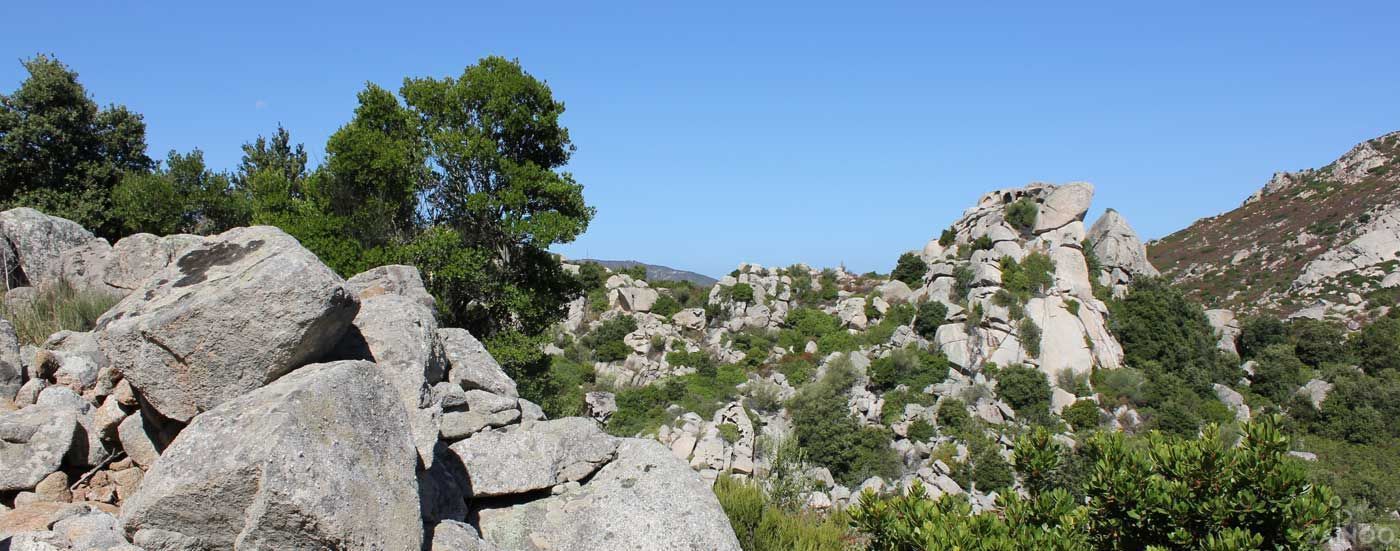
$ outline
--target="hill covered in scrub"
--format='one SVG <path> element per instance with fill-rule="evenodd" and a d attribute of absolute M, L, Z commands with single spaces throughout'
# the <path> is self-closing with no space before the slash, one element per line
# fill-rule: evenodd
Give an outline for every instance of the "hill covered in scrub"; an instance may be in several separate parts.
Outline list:
<path fill-rule="evenodd" d="M 574 262 L 583 263 L 595 263 L 614 271 L 623 271 L 637 267 L 641 267 L 644 271 L 642 277 L 649 280 L 658 281 L 688 282 L 701 286 L 709 286 L 714 284 L 717 280 L 712 277 L 694 272 L 672 268 L 667 266 L 648 264 L 631 260 L 608 260 L 580 259 Z"/>
<path fill-rule="evenodd" d="M 1350 320 L 1372 319 L 1395 303 L 1400 282 L 1400 131 L 1360 143 L 1335 161 L 1323 167 L 1295 172 L 1280 172 L 1239 207 L 1223 214 L 1199 220 L 1184 229 L 1148 244 L 1150 258 L 1163 274 L 1208 308 L 1230 308 L 1241 314 L 1299 315 Z"/>

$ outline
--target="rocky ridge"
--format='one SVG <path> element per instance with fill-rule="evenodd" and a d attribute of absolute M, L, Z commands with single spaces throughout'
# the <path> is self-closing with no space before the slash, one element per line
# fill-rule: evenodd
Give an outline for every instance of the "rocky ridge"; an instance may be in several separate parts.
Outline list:
<path fill-rule="evenodd" d="M 1357 322 L 1376 318 L 1395 303 L 1400 283 L 1400 131 L 1365 141 L 1323 168 L 1278 173 L 1238 208 L 1216 216 L 1201 219 L 1186 228 L 1149 244 L 1150 257 L 1165 275 L 1209 307 L 1234 310 L 1239 315 L 1269 314 Z"/>
<path fill-rule="evenodd" d="M 383 266 L 343 281 L 288 235 L 272 227 L 239 228 L 213 237 L 133 235 L 111 246 L 72 223 L 24 208 L 0 213 L 0 257 L 8 274 L 7 312 L 19 311 L 45 287 L 64 284 L 121 298 L 89 332 L 60 332 L 39 345 L 21 345 L 11 323 L 0 323 L 0 540 L 4 548 L 57 550 L 368 549 L 740 549 L 722 510 L 699 476 L 653 441 L 607 436 L 586 418 L 546 419 L 538 406 L 517 396 L 515 385 L 472 334 L 440 326 L 416 268 Z"/>

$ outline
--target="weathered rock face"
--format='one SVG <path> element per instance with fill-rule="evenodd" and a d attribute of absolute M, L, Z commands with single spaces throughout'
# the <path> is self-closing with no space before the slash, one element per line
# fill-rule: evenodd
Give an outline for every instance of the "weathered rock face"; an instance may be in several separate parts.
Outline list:
<path fill-rule="evenodd" d="M 47 215 L 30 208 L 17 208 L 0 213 L 0 230 L 14 253 L 19 270 L 19 281 L 34 285 L 55 283 L 59 278 L 63 262 L 63 254 L 67 249 L 84 244 L 94 239 L 93 235 L 75 222 Z"/>
<path fill-rule="evenodd" d="M 23 383 L 22 375 L 23 367 L 20 357 L 20 347 L 14 326 L 8 320 L 0 319 L 0 403 L 13 399 Z"/>
<path fill-rule="evenodd" d="M 322 357 L 336 346 L 358 311 L 358 301 L 343 287 L 343 281 L 291 237 L 274 227 L 238 228 L 202 242 L 99 318 L 98 327 L 102 348 L 111 363 L 157 412 L 181 423 L 225 401 L 262 386 L 297 367 Z"/>
<path fill-rule="evenodd" d="M 0 468 L 0 492 L 34 489 L 47 475 L 60 469 L 64 459 L 73 447 L 78 431 L 78 412 L 67 408 L 35 405 L 14 412 L 0 413 Z"/>
<path fill-rule="evenodd" d="M 449 365 L 448 380 L 459 385 L 465 390 L 480 389 L 503 396 L 518 397 L 516 384 L 504 371 L 482 344 L 466 330 L 457 328 L 443 328 L 436 333 L 446 361 Z"/>
<path fill-rule="evenodd" d="M 1096 367 L 1110 369 L 1121 366 L 1123 350 L 1106 328 L 1107 306 L 1094 295 L 1082 247 L 1085 235 L 1082 219 L 1092 200 L 1093 187 L 1083 183 L 1060 186 L 1036 183 L 1026 187 L 994 191 L 983 196 L 977 205 L 951 225 L 952 243 L 932 241 L 924 248 L 924 258 L 930 268 L 923 287 L 912 292 L 911 301 L 940 301 L 948 307 L 948 317 L 933 338 L 950 361 L 968 370 L 975 370 L 988 361 L 1003 365 L 1022 363 L 1036 365 L 1052 377 L 1066 370 L 1080 375 Z M 1024 302 L 1009 293 L 1008 287 L 1021 282 L 1009 282 L 1006 270 L 1022 266 L 1033 255 L 1042 255 L 1050 266 L 1047 286 L 1033 290 Z M 1037 205 L 1038 212 L 1029 235 L 1006 220 L 1009 207 L 1023 200 Z"/>
<path fill-rule="evenodd" d="M 344 361 L 306 366 L 261 389 L 227 401 L 195 418 L 148 471 L 139 491 L 122 506 L 122 521 L 138 546 L 161 549 L 373 549 L 418 551 L 422 538 L 415 471 L 415 454 L 402 404 L 394 394 L 382 391 L 390 384 L 375 365 L 366 362 Z"/>
<path fill-rule="evenodd" d="M 717 500 L 700 477 L 675 459 L 664 445 L 650 440 L 623 439 L 617 449 L 617 457 L 601 469 L 583 486 L 558 495 L 518 505 L 485 509 L 478 512 L 483 539 L 504 549 L 566 551 L 612 551 L 621 549 L 738 551 L 740 547 Z"/>
<path fill-rule="evenodd" d="M 582 418 L 567 418 L 536 423 L 521 429 L 482 432 L 452 445 L 451 449 L 470 472 L 473 495 L 483 497 L 522 494 L 580 480 L 594 473 L 602 465 L 612 459 L 618 445 L 618 440 L 603 433 L 593 421 Z"/>
<path fill-rule="evenodd" d="M 1116 296 L 1125 293 L 1134 276 L 1145 276 L 1154 277 L 1160 274 L 1148 259 L 1146 246 L 1119 212 L 1109 208 L 1094 224 L 1089 230 L 1087 238 L 1101 266 L 1100 273 L 1091 275 L 1098 278 L 1099 282 L 1113 289 Z"/>
<path fill-rule="evenodd" d="M 1238 355 L 1236 341 L 1241 332 L 1240 324 L 1233 311 L 1226 309 L 1212 309 L 1205 312 L 1208 320 L 1218 338 L 1217 347 L 1221 350 L 1229 353 Z"/>

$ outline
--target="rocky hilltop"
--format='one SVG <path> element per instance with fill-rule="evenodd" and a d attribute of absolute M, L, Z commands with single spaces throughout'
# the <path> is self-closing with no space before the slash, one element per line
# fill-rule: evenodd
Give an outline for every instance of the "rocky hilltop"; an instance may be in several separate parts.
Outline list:
<path fill-rule="evenodd" d="M 1073 405 L 1097 422 L 1133 429 L 1140 419 L 1131 407 L 1098 402 L 1088 387 L 1089 372 L 1122 367 L 1124 351 L 1108 328 L 1106 299 L 1125 292 L 1134 277 L 1156 275 L 1143 243 L 1121 215 L 1111 210 L 1089 229 L 1083 221 L 1094 196 L 1090 183 L 1038 184 L 990 192 L 919 251 L 908 252 L 890 277 L 797 265 L 781 268 L 743 264 L 706 291 L 657 286 L 625 274 L 608 274 L 590 298 L 576 300 L 550 352 L 567 362 L 578 361 L 597 378 L 585 398 L 588 412 L 616 434 L 656 438 L 709 481 L 725 474 L 765 479 L 779 468 L 781 444 L 803 429 L 793 405 L 796 396 L 835 379 L 845 411 L 872 434 L 891 435 L 881 445 L 892 451 L 898 466 L 879 475 L 840 473 L 806 465 L 804 503 L 815 509 L 846 506 L 863 489 L 906 488 L 918 481 L 937 494 L 969 494 L 977 508 L 991 508 L 997 493 L 958 473 L 979 454 L 1010 455 L 1010 440 L 1002 438 L 983 448 L 953 437 L 953 417 L 970 417 L 992 426 L 1014 424 L 1019 415 L 1042 413 L 1002 395 L 999 383 L 1007 369 L 1029 371 L 1053 386 L 1052 402 L 1041 406 L 1054 416 Z M 647 387 L 660 388 L 661 402 L 649 407 L 635 404 L 659 398 Z M 831 378 L 833 372 L 850 372 L 850 379 Z M 933 435 L 933 425 L 945 426 L 944 435 Z M 577 273 L 587 266 L 569 265 Z"/>
<path fill-rule="evenodd" d="M 1278 173 L 1239 207 L 1223 214 L 1202 219 L 1182 230 L 1149 244 L 1149 256 L 1165 275 L 1208 307 L 1236 310 L 1239 314 L 1272 314 L 1356 322 L 1377 317 L 1396 301 L 1396 287 L 1400 287 L 1400 131 L 1360 143 L 1335 161 L 1321 168 Z"/>
<path fill-rule="evenodd" d="M 112 304 L 88 332 L 65 331 L 22 344 L 10 320 L 0 324 L 0 547 L 19 550 L 169 550 L 266 549 L 487 550 L 740 549 L 724 513 L 703 480 L 656 440 L 612 437 L 587 418 L 546 419 L 539 406 L 518 397 L 516 386 L 476 338 L 464 330 L 440 326 L 416 268 L 387 265 L 343 280 L 287 234 L 273 227 L 238 228 L 213 237 L 135 235 L 110 244 L 71 222 L 27 209 L 0 212 L 0 256 L 7 273 L 6 313 L 20 312 L 57 285 L 108 296 Z"/>

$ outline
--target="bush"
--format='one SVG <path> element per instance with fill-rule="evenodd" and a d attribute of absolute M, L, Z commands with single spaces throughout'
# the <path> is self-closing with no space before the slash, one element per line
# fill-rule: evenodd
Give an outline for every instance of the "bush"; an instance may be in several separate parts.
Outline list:
<path fill-rule="evenodd" d="M 943 434 L 947 435 L 960 433 L 969 427 L 972 421 L 971 417 L 967 411 L 967 404 L 958 398 L 945 398 L 939 404 L 937 411 L 937 422 Z"/>
<path fill-rule="evenodd" d="M 843 551 L 847 549 L 847 530 L 842 518 L 838 515 L 824 517 L 814 513 L 798 512 L 794 509 L 781 506 L 770 499 L 758 484 L 723 475 L 715 483 L 714 492 L 726 514 L 744 551 Z"/>
<path fill-rule="evenodd" d="M 1373 322 L 1352 336 L 1351 345 L 1361 368 L 1369 373 L 1375 374 L 1385 370 L 1392 370 L 1400 368 L 1400 319 L 1388 316 Z M 1400 308 L 1391 310 L 1392 314 L 1400 313 Z"/>
<path fill-rule="evenodd" d="M 947 306 L 938 300 L 930 300 L 918 306 L 917 315 L 914 320 L 914 330 L 925 339 L 932 340 L 936 337 L 937 329 L 943 324 L 946 319 L 948 311 Z"/>
<path fill-rule="evenodd" d="M 1001 259 L 999 263 L 1002 274 L 1002 287 L 1009 292 L 1023 303 L 1036 294 L 1042 293 L 1053 284 L 1054 263 L 1047 255 L 1040 253 L 1029 253 L 1020 263 L 1008 256 Z"/>
<path fill-rule="evenodd" d="M 41 345 L 53 334 L 63 330 L 76 331 L 91 331 L 99 317 L 118 302 L 119 298 L 100 292 L 77 290 L 65 280 L 41 288 L 33 302 L 26 306 L 18 307 L 5 303 L 0 303 L 0 316 L 12 323 L 21 345 L 26 344 Z"/>
<path fill-rule="evenodd" d="M 1348 361 L 1345 330 L 1335 323 L 1305 318 L 1298 318 L 1289 322 L 1289 335 L 1295 349 L 1295 353 L 1299 360 L 1310 367 L 1317 368 L 1330 363 L 1340 363 Z"/>
<path fill-rule="evenodd" d="M 927 441 L 935 436 L 935 430 L 932 424 L 922 418 L 917 418 L 910 423 L 907 433 L 908 439 L 919 442 Z"/>
<path fill-rule="evenodd" d="M 912 252 L 906 252 L 899 257 L 896 265 L 891 274 L 891 279 L 901 281 L 913 287 L 921 285 L 924 277 L 928 270 L 928 266 L 920 256 Z"/>
<path fill-rule="evenodd" d="M 871 364 L 869 372 L 873 388 L 878 391 L 889 391 L 900 385 L 904 385 L 916 392 L 922 392 L 925 387 L 942 381 L 948 375 L 949 363 L 942 353 L 929 353 L 912 346 L 892 352 L 889 356 L 875 359 Z"/>
<path fill-rule="evenodd" d="M 729 298 L 736 302 L 751 303 L 754 301 L 754 291 L 751 285 L 744 283 L 738 283 L 728 289 Z"/>
<path fill-rule="evenodd" d="M 1123 300 L 1110 303 L 1110 328 L 1124 348 L 1124 364 L 1143 370 L 1153 380 L 1166 373 L 1180 377 L 1200 396 L 1213 396 L 1212 383 L 1232 384 L 1238 379 L 1241 373 L 1236 362 L 1222 354 L 1216 347 L 1217 340 L 1201 306 L 1187 299 L 1181 292 L 1160 278 L 1136 278 Z"/>
<path fill-rule="evenodd" d="M 1061 413 L 1061 417 L 1078 433 L 1096 428 L 1100 425 L 1100 410 L 1097 404 L 1091 400 L 1079 400 L 1064 409 Z"/>
<path fill-rule="evenodd" d="M 724 423 L 717 426 L 717 429 L 722 439 L 727 443 L 733 443 L 738 441 L 741 437 L 741 432 L 738 426 L 732 423 Z"/>
<path fill-rule="evenodd" d="M 543 387 L 533 394 L 543 398 L 538 402 L 549 418 L 556 418 L 585 415 L 584 395 L 587 387 L 595 381 L 595 373 L 592 366 L 572 361 L 562 356 L 551 356 L 549 369 Z"/>
<path fill-rule="evenodd" d="M 997 377 L 997 394 L 1020 415 L 1027 415 L 1048 409 L 1052 391 L 1048 380 L 1042 372 L 1035 368 L 1017 364 L 1002 369 Z"/>
<path fill-rule="evenodd" d="M 929 406 L 934 403 L 936 398 L 917 390 L 899 389 L 884 393 L 882 397 L 884 404 L 881 413 L 881 422 L 888 426 L 901 421 L 906 406 L 910 404 Z"/>
<path fill-rule="evenodd" d="M 1036 358 L 1040 357 L 1041 333 L 1041 328 L 1028 318 L 1021 320 L 1018 326 L 1018 342 L 1029 357 Z"/>
<path fill-rule="evenodd" d="M 1001 492 L 1010 487 L 1014 481 L 1014 474 L 1011 466 L 1002 455 L 998 444 L 984 437 L 976 437 L 968 439 L 969 454 L 968 461 L 956 467 L 951 477 L 967 490 L 975 489 L 985 493 L 994 491 Z"/>
<path fill-rule="evenodd" d="M 594 351 L 595 360 L 607 362 L 623 360 L 634 351 L 624 343 L 623 338 L 630 333 L 637 330 L 637 324 L 635 318 L 629 315 L 624 315 L 602 322 L 591 332 L 583 338 L 583 344 Z"/>
<path fill-rule="evenodd" d="M 941 233 L 938 241 L 941 246 L 946 248 L 954 244 L 956 237 L 956 231 L 951 228 L 945 228 Z"/>
<path fill-rule="evenodd" d="M 952 290 L 952 297 L 958 300 L 966 300 L 971 289 L 975 275 L 971 267 L 966 264 L 959 264 L 953 271 L 954 284 Z"/>
<path fill-rule="evenodd" d="M 669 294 L 665 293 L 660 293 L 658 298 L 652 306 L 651 313 L 662 316 L 669 317 L 679 312 L 682 308 L 682 304 Z"/>
<path fill-rule="evenodd" d="M 1292 345 L 1284 343 L 1271 345 L 1256 352 L 1254 357 L 1257 364 L 1251 380 L 1250 391 L 1268 398 L 1275 403 L 1285 403 L 1303 383 L 1305 366 L 1296 356 Z"/>
<path fill-rule="evenodd" d="M 1038 214 L 1038 204 L 1029 198 L 1023 198 L 1012 203 L 1006 206 L 1004 212 L 1006 221 L 1014 227 L 1023 231 L 1030 231 L 1034 228 Z"/>
<path fill-rule="evenodd" d="M 798 387 L 808 382 L 816 369 L 811 355 L 803 353 L 786 355 L 777 362 L 775 368 L 786 377 L 790 385 Z"/>
<path fill-rule="evenodd" d="M 1341 521 L 1331 490 L 1311 484 L 1298 463 L 1285 457 L 1289 441 L 1277 428 L 1278 419 L 1266 417 L 1245 427 L 1241 445 L 1226 444 L 1218 429 L 1208 428 L 1200 438 L 1181 439 L 1155 434 L 1131 441 L 1120 433 L 1098 433 L 1083 445 L 1094 464 L 1082 481 L 1062 477 L 1066 465 L 1063 450 L 1042 433 L 1018 440 L 1015 454 L 1029 497 L 1005 493 L 998 510 L 973 515 L 965 500 L 946 496 L 936 501 L 927 498 L 918 484 L 907 495 L 887 498 L 866 494 L 850 512 L 853 525 L 869 537 L 869 549 L 883 551 L 977 549 L 1043 549 L 1085 551 L 1103 549 L 1200 549 L 1218 551 L 1241 549 L 1318 549 Z"/>
<path fill-rule="evenodd" d="M 1287 343 L 1289 339 L 1287 326 L 1277 318 L 1265 315 L 1246 319 L 1241 325 L 1237 346 L 1242 359 L 1251 359 L 1266 347 Z"/>
<path fill-rule="evenodd" d="M 890 437 L 883 431 L 873 428 L 864 428 L 848 413 L 846 392 L 855 381 L 855 375 L 848 361 L 839 360 L 828 363 L 826 375 L 821 379 L 802 388 L 789 404 L 793 425 L 793 433 L 799 444 L 815 462 L 829 469 L 836 479 L 846 485 L 854 485 L 871 476 L 890 477 L 898 472 L 900 463 L 897 454 L 890 447 Z"/>

